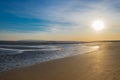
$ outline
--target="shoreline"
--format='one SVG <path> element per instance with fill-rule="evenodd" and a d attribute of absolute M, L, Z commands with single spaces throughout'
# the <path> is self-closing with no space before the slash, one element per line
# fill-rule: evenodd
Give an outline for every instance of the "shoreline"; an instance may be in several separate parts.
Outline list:
<path fill-rule="evenodd" d="M 60 44 L 62 45 L 51 46 L 53 45 L 48 46 L 50 45 L 42 46 L 12 46 L 14 45 L 9 46 L 3 45 L 0 49 L 2 49 L 0 53 L 1 53 L 0 56 L 0 62 L 1 60 L 0 65 L 1 63 L 0 68 L 0 72 L 12 70 L 18 68 L 27 67 L 37 64 L 53 60 L 60 59 L 73 56 L 82 54 L 86 54 L 86 53 L 95 51 L 95 50 L 99 49 L 99 46 L 95 45 L 79 44 L 69 44 L 71 45 L 65 44 L 66 45 Z M 3 49 L 8 52 L 9 53 L 6 53 L 2 52 Z M 40 48 L 46 49 L 45 51 Z M 33 47 L 33 51 L 32 49 Z M 48 52 L 47 50 L 48 48 Z"/>
<path fill-rule="evenodd" d="M 105 80 L 119 80 L 120 78 L 119 76 L 120 72 L 120 66 L 119 62 L 120 60 L 120 56 L 119 52 L 120 52 L 119 46 L 120 48 L 120 43 L 115 44 L 117 43 L 105 44 L 105 43 L 99 46 L 102 46 L 96 51 L 95 51 L 88 53 L 65 58 L 54 60 L 51 61 L 38 64 L 29 67 L 25 67 L 12 70 L 5 72 L 0 72 L 0 80 Z"/>
<path fill-rule="evenodd" d="M 98 51 L 100 49 L 95 49 L 97 50 L 94 50 L 90 52 L 88 52 L 81 54 L 74 55 L 61 58 L 51 60 L 38 63 L 28 66 L 25 66 L 12 69 L 5 71 L 1 71 L 0 74 L 3 73 L 9 72 L 12 71 L 19 69 L 27 68 L 32 67 L 39 65 L 46 64 L 52 62 L 61 60 L 70 58 L 80 56 L 91 53 Z"/>

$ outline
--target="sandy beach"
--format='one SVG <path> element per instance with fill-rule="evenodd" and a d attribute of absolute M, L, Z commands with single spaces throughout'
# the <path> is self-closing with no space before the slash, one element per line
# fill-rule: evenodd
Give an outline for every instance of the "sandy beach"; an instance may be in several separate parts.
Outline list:
<path fill-rule="evenodd" d="M 120 46 L 120 42 L 101 42 L 100 45 L 100 49 L 96 51 L 91 52 L 86 54 L 77 55 L 72 57 L 62 58 L 64 59 L 59 59 L 51 61 L 38 64 L 28 67 L 26 67 L 15 69 L 9 71 L 1 72 L 0 75 L 0 80 L 120 80 Z"/>

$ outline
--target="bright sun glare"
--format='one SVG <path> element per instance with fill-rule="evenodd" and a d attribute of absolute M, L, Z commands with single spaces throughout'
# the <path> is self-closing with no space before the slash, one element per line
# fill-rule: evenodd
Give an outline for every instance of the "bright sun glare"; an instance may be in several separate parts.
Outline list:
<path fill-rule="evenodd" d="M 104 21 L 100 20 L 96 20 L 92 22 L 92 28 L 97 31 L 103 30 L 105 26 L 105 25 Z"/>

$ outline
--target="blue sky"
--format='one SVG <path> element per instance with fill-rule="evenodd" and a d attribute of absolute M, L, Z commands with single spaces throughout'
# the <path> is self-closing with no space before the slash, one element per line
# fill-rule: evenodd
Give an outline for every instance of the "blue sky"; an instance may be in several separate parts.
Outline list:
<path fill-rule="evenodd" d="M 86 39 L 88 36 L 88 38 L 94 34 L 94 32 L 91 28 L 90 25 L 91 21 L 98 19 L 101 19 L 105 21 L 107 26 L 105 32 L 100 34 L 105 34 L 108 38 L 109 35 L 113 35 L 117 36 L 120 35 L 120 22 L 119 24 L 120 18 L 120 0 L 0 0 L 0 36 L 1 40 L 9 40 L 28 39 L 40 39 L 57 40 L 55 39 L 61 40 L 61 38 L 65 38 L 62 40 L 67 40 L 66 37 L 68 37 L 68 39 L 73 38 L 77 39 L 82 40 Z M 21 35 L 24 35 L 24 37 L 21 37 Z M 30 38 L 25 38 L 26 36 Z M 107 39 L 111 39 L 110 37 Z M 32 37 L 30 36 L 31 34 L 32 36 Z M 69 36 L 70 34 L 71 36 L 71 37 Z M 98 35 L 95 36 L 98 36 L 99 34 Z"/>

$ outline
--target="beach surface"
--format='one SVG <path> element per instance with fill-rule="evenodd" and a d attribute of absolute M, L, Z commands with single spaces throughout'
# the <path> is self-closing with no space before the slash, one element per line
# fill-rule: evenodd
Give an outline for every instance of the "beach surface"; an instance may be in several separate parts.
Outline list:
<path fill-rule="evenodd" d="M 3 72 L 0 72 L 0 80 L 120 80 L 120 46 L 120 42 L 101 42 L 97 43 L 100 47 L 98 50 L 85 54 L 78 55 L 70 57 L 59 59 L 54 60 L 38 64 L 32 66 L 15 69 Z M 96 44 L 92 43 L 90 43 L 94 45 Z"/>

